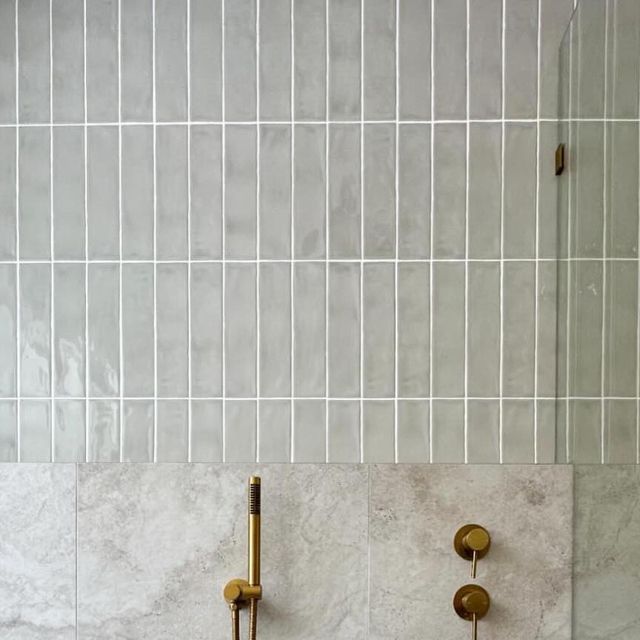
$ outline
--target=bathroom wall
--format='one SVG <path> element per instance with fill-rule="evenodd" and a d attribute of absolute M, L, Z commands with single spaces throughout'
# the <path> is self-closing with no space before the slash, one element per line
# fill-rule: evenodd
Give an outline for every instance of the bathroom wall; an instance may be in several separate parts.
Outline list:
<path fill-rule="evenodd" d="M 571 636 L 571 585 L 573 470 L 569 466 L 357 465 L 268 465 L 257 468 L 262 476 L 262 579 L 265 594 L 259 610 L 259 637 L 268 640 L 353 640 L 397 638 L 454 640 L 471 636 L 470 624 L 458 618 L 451 605 L 454 592 L 469 581 L 470 565 L 455 554 L 451 542 L 458 527 L 472 520 L 484 524 L 492 534 L 491 552 L 479 563 L 477 581 L 491 593 L 493 607 L 480 624 L 480 636 L 501 640 L 569 640 Z M 229 613 L 221 593 L 225 582 L 246 572 L 246 477 L 257 469 L 248 465 L 175 464 L 167 465 L 5 465 L 0 468 L 0 536 L 5 543 L 0 550 L 0 601 L 0 635 L 26 640 L 126 638 L 217 640 L 230 637 Z"/>
<path fill-rule="evenodd" d="M 0 7 L 0 460 L 29 461 L 551 462 L 555 460 L 556 186 L 551 159 L 556 137 L 557 51 L 573 0 L 297 0 L 170 0 L 15 0 Z"/>
<path fill-rule="evenodd" d="M 640 4 L 635 0 L 584 0 L 577 10 L 561 49 L 561 138 L 567 145 L 567 169 L 560 182 L 559 216 L 560 278 L 558 377 L 558 460 L 582 463 L 640 463 L 640 356 L 638 298 L 638 274 L 639 116 Z"/>

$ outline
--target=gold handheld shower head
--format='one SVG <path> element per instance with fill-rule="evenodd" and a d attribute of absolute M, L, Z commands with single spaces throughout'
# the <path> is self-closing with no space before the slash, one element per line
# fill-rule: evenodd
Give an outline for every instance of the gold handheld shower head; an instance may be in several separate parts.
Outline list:
<path fill-rule="evenodd" d="M 261 479 L 257 476 L 251 476 L 249 482 L 249 500 L 248 523 L 248 581 L 250 586 L 256 586 L 260 584 L 260 539 L 261 535 L 260 526 L 261 498 Z"/>

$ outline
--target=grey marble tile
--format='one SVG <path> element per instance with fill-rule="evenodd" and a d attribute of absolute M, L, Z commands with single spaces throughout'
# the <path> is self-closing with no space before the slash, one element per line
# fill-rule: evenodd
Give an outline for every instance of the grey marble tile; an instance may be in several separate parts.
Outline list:
<path fill-rule="evenodd" d="M 574 599 L 573 620 L 575 637 L 593 640 L 633 640 L 640 632 L 640 616 L 637 605 L 640 594 L 640 547 L 637 532 L 640 521 L 640 511 L 638 507 L 638 493 L 640 485 L 640 470 L 639 466 L 600 465 L 576 467 L 575 486 L 576 515 L 574 553 Z"/>
<path fill-rule="evenodd" d="M 113 396 L 118 394 L 121 385 L 120 376 L 119 321 L 119 296 L 118 292 L 119 282 L 118 266 L 113 264 L 90 264 L 88 270 L 88 317 L 87 338 L 89 353 L 89 360 L 87 365 L 89 372 L 89 393 L 93 396 Z"/>
<path fill-rule="evenodd" d="M 123 405 L 122 444 L 122 462 L 153 462 L 154 456 L 154 401 L 140 400 L 126 400 Z"/>
<path fill-rule="evenodd" d="M 287 125 L 262 125 L 260 131 L 260 253 L 259 257 L 269 259 L 288 259 L 291 255 L 291 219 L 292 215 L 291 196 L 291 127 Z"/>
<path fill-rule="evenodd" d="M 321 463 L 326 461 L 327 422 L 326 417 L 326 400 L 295 400 L 294 404 L 293 425 L 293 462 Z"/>
<path fill-rule="evenodd" d="M 292 402 L 288 400 L 261 400 L 260 405 L 258 449 L 258 459 L 261 463 L 286 462 L 291 462 L 291 443 L 292 427 L 291 416 Z"/>
<path fill-rule="evenodd" d="M 157 420 L 156 462 L 188 462 L 188 402 L 180 400 L 159 400 L 157 404 Z"/>
<path fill-rule="evenodd" d="M 52 102 L 53 120 L 60 122 L 81 122 L 84 118 L 84 41 L 83 4 L 82 0 L 72 0 L 64 3 L 52 3 L 51 8 L 51 24 L 52 46 L 53 53 L 51 73 L 53 82 L 52 87 Z"/>
<path fill-rule="evenodd" d="M 118 12 L 118 0 L 88 0 L 86 4 L 86 53 L 87 65 L 86 84 L 87 102 L 86 106 L 88 120 L 94 122 L 112 122 L 118 120 L 118 40 L 117 36 Z"/>
<path fill-rule="evenodd" d="M 73 465 L 40 464 L 36 465 L 3 465 L 0 469 L 0 533 L 5 551 L 0 562 L 3 578 L 0 595 L 3 604 L 0 612 L 0 632 L 4 637 L 25 640 L 72 640 L 76 638 L 75 617 L 75 498 L 75 469 Z"/>
<path fill-rule="evenodd" d="M 187 108 L 187 17 L 187 0 L 156 0 L 154 5 L 155 11 L 155 75 L 156 116 L 159 121 L 175 121 L 188 119 Z"/>
<path fill-rule="evenodd" d="M 108 636 L 163 639 L 175 637 L 176 629 L 194 640 L 207 638 L 215 628 L 222 638 L 229 628 L 229 614 L 221 594 L 225 582 L 246 570 L 246 478 L 257 471 L 262 477 L 262 578 L 265 594 L 259 608 L 258 629 L 264 639 L 292 640 L 304 636 L 312 640 L 362 640 L 366 637 L 367 513 L 367 468 L 347 466 L 238 465 L 223 467 L 212 465 L 84 465 L 79 468 L 78 501 L 78 568 L 79 638 L 86 640 Z M 311 592 L 303 587 L 308 582 L 303 568 L 311 566 L 324 579 L 315 581 Z M 149 544 L 155 548 L 152 561 L 148 556 Z M 350 575 L 346 591 L 341 577 Z M 134 499 L 135 495 L 145 495 L 144 501 Z"/>
<path fill-rule="evenodd" d="M 153 95 L 153 58 L 153 43 L 152 20 L 153 5 L 145 0 L 129 0 L 120 4 L 121 16 L 121 95 L 122 120 L 127 121 L 148 121 L 152 119 L 153 107 L 152 101 Z"/>
<path fill-rule="evenodd" d="M 0 397 L 12 397 L 16 396 L 17 368 L 17 322 L 16 291 L 16 265 L 6 265 L 0 265 L 0 351 L 3 355 L 0 361 Z"/>
<path fill-rule="evenodd" d="M 291 109 L 291 3 L 287 0 L 276 0 L 261 6 L 259 31 L 260 41 L 260 65 L 259 72 L 260 94 L 260 120 L 289 120 Z"/>
<path fill-rule="evenodd" d="M 0 7 L 0 111 L 0 121 L 4 123 L 16 122 L 16 98 L 15 94 L 16 84 L 16 35 L 15 31 L 16 9 L 16 4 L 3 3 Z"/>
<path fill-rule="evenodd" d="M 122 180 L 122 250 L 124 259 L 153 259 L 154 236 L 153 139 L 153 131 L 151 126 L 122 127 L 121 168 Z"/>
<path fill-rule="evenodd" d="M 291 395 L 291 301 L 290 296 L 291 264 L 279 263 L 262 263 L 260 267 L 260 324 L 259 328 L 260 342 L 259 364 L 260 368 L 260 388 L 259 392 L 261 397 L 285 397 Z"/>
<path fill-rule="evenodd" d="M 191 443 L 192 447 L 191 460 L 195 462 L 221 462 L 223 457 L 223 434 L 222 411 L 222 400 L 191 400 Z"/>
<path fill-rule="evenodd" d="M 334 259 L 348 259 L 359 258 L 361 253 L 361 212 L 360 125 L 352 125 L 332 124 L 329 129 L 329 166 L 328 170 L 329 192 L 329 256 Z"/>
<path fill-rule="evenodd" d="M 224 424 L 225 441 L 224 462 L 252 462 L 256 460 L 257 444 L 257 413 L 256 400 L 227 400 L 225 403 Z"/>
<path fill-rule="evenodd" d="M 295 127 L 295 141 L 294 196 L 293 200 L 294 214 L 294 257 L 301 259 L 316 259 L 325 257 L 326 249 L 326 213 L 325 192 L 326 176 L 325 145 L 326 127 L 322 125 L 299 125 Z"/>
<path fill-rule="evenodd" d="M 110 260 L 119 259 L 119 215 L 118 192 L 118 131 L 115 127 L 98 126 L 87 129 L 87 195 L 88 255 L 89 259 Z"/>
<path fill-rule="evenodd" d="M 190 116 L 192 120 L 221 120 L 222 112 L 222 6 L 223 0 L 191 0 L 190 7 L 190 37 L 191 89 L 190 102 L 191 112 Z"/>
<path fill-rule="evenodd" d="M 317 2 L 313 0 L 302 0 L 295 3 L 293 10 L 294 40 L 294 120 L 300 120 L 325 119 L 326 91 L 326 9 L 324 2 Z"/>
<path fill-rule="evenodd" d="M 56 259 L 64 259 L 83 260 L 86 249 L 85 244 L 84 159 L 84 133 L 81 127 L 58 127 L 53 130 L 53 185 L 54 255 Z"/>
<path fill-rule="evenodd" d="M 22 400 L 20 414 L 20 462 L 51 462 L 51 402 L 47 400 Z"/>
<path fill-rule="evenodd" d="M 55 264 L 54 271 L 55 307 L 54 312 L 55 390 L 57 396 L 84 396 L 85 390 L 85 266 L 80 264 Z"/>
<path fill-rule="evenodd" d="M 434 400 L 432 404 L 431 429 L 432 433 L 431 444 L 431 461 L 437 463 L 453 463 L 464 462 L 465 456 L 464 401 L 460 400 Z"/>
<path fill-rule="evenodd" d="M 59 463 L 82 462 L 86 461 L 86 402 L 82 400 L 56 400 L 53 404 L 53 462 Z"/>
<path fill-rule="evenodd" d="M 48 122 L 50 114 L 50 87 L 49 60 L 50 42 L 49 7 L 45 0 L 27 0 L 18 4 L 18 77 L 19 87 L 18 106 L 20 122 Z"/>
<path fill-rule="evenodd" d="M 188 194 L 187 155 L 187 126 L 163 126 L 156 129 L 156 182 L 157 202 L 155 218 L 156 252 L 157 258 L 163 260 L 183 260 L 188 257 L 187 250 L 188 212 L 187 208 Z"/>
<path fill-rule="evenodd" d="M 394 402 L 390 400 L 367 400 L 362 403 L 362 440 L 362 462 L 373 463 L 380 463 L 384 462 L 391 463 L 395 461 L 395 451 Z"/>
<path fill-rule="evenodd" d="M 329 113 L 328 118 L 332 120 L 358 120 L 360 116 L 361 46 L 361 8 L 360 3 L 350 0 L 329 0 L 328 12 L 329 22 Z"/>
<path fill-rule="evenodd" d="M 499 640 L 514 638 L 569 639 L 571 635 L 571 545 L 572 523 L 572 470 L 566 467 L 453 466 L 382 465 L 371 468 L 370 575 L 371 610 L 370 617 L 370 639 L 400 637 L 417 640 L 425 637 L 425 622 L 431 636 L 446 640 L 468 637 L 471 625 L 457 617 L 451 605 L 452 596 L 468 577 L 469 563 L 458 557 L 452 549 L 452 539 L 458 527 L 468 522 L 477 522 L 487 527 L 493 538 L 490 554 L 479 563 L 478 578 L 491 595 L 493 602 L 490 612 L 479 624 L 479 635 Z M 523 596 L 530 605 L 525 611 L 520 606 Z"/>
<path fill-rule="evenodd" d="M 87 427 L 88 449 L 87 462 L 120 462 L 120 405 L 118 400 L 100 400 L 98 401 L 89 401 L 89 422 Z"/>
<path fill-rule="evenodd" d="M 18 446 L 17 409 L 16 402 L 11 400 L 0 400 L 0 462 L 17 462 Z"/>
<path fill-rule="evenodd" d="M 412 0 L 398 3 L 398 21 L 399 25 L 398 44 L 399 86 L 399 103 L 398 107 L 400 119 L 419 119 L 428 120 L 431 116 L 431 81 L 430 77 L 431 57 L 431 2 L 420 0 Z"/>
<path fill-rule="evenodd" d="M 360 400 L 334 401 L 329 400 L 328 405 L 328 462 L 335 463 L 356 463 L 360 461 Z"/>
<path fill-rule="evenodd" d="M 0 134 L 0 259 L 5 260 L 15 259 L 16 249 L 16 228 L 17 222 L 16 213 L 16 147 L 19 129 L 1 128 Z M 0 13 L 4 8 L 0 7 Z M 2 55 L 0 52 L 0 60 Z"/>
<path fill-rule="evenodd" d="M 225 2 L 225 51 L 224 55 L 225 73 L 225 114 L 227 120 L 234 120 L 243 121 L 256 119 L 256 3 L 250 0 L 237 0 L 233 2 Z"/>
<path fill-rule="evenodd" d="M 430 441 L 429 434 L 430 430 L 429 409 L 429 400 L 399 400 L 397 408 L 397 437 L 398 463 L 425 463 L 430 461 Z"/>

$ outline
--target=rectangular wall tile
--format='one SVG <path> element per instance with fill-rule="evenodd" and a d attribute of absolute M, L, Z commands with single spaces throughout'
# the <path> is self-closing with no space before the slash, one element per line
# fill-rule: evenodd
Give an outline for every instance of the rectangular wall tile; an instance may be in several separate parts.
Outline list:
<path fill-rule="evenodd" d="M 430 303 L 429 288 L 430 284 L 429 265 L 422 263 L 398 263 L 397 319 L 398 331 L 397 357 L 398 367 L 398 395 L 409 397 L 427 397 L 429 393 L 429 307 Z"/>
<path fill-rule="evenodd" d="M 122 250 L 124 259 L 143 260 L 153 259 L 154 235 L 154 188 L 153 131 L 151 126 L 122 127 L 121 173 L 122 179 Z"/>
<path fill-rule="evenodd" d="M 295 400 L 294 405 L 293 438 L 293 462 L 299 463 L 304 462 L 326 462 L 326 402 L 322 400 Z"/>
<path fill-rule="evenodd" d="M 22 400 L 20 410 L 20 461 L 25 462 L 51 462 L 51 403 L 47 400 Z"/>
<path fill-rule="evenodd" d="M 369 258 L 390 258 L 395 256 L 395 129 L 393 125 L 377 124 L 364 127 L 364 224 L 364 257 Z"/>
<path fill-rule="evenodd" d="M 50 235 L 50 132 L 43 128 L 22 128 L 19 133 L 19 203 L 20 259 L 49 259 L 51 254 Z"/>
<path fill-rule="evenodd" d="M 468 224 L 469 228 L 468 237 L 469 243 L 468 252 L 470 258 L 487 259 L 500 258 L 501 212 L 501 138 L 501 124 L 475 123 L 470 125 L 469 142 Z"/>
<path fill-rule="evenodd" d="M 291 3 L 286 0 L 275 0 L 261 7 L 259 28 L 260 32 L 260 67 L 259 72 L 260 94 L 260 120 L 290 120 L 291 106 Z"/>
<path fill-rule="evenodd" d="M 403 463 L 428 463 L 430 458 L 429 417 L 429 400 L 403 400 L 398 402 L 397 432 L 398 462 Z"/>
<path fill-rule="evenodd" d="M 50 359 L 51 339 L 51 271 L 49 265 L 31 264 L 21 264 L 20 268 L 20 345 L 20 387 L 22 396 L 46 397 L 51 395 Z"/>
<path fill-rule="evenodd" d="M 534 463 L 535 438 L 534 428 L 534 401 L 503 400 L 503 462 L 508 463 Z"/>
<path fill-rule="evenodd" d="M 0 397 L 12 397 L 16 395 L 17 385 L 17 318 L 16 265 L 0 264 L 0 352 L 2 356 L 0 360 Z"/>
<path fill-rule="evenodd" d="M 86 400 L 59 400 L 54 402 L 54 433 L 53 437 L 54 447 L 53 462 L 84 462 L 86 458 Z"/>
<path fill-rule="evenodd" d="M 604 438 L 604 463 L 635 464 L 638 449 L 637 442 L 637 401 L 633 400 L 604 400 L 606 423 Z"/>
<path fill-rule="evenodd" d="M 326 393 L 325 386 L 325 268 L 324 264 L 308 263 L 297 263 L 294 268 L 294 378 L 293 391 L 296 397 L 305 396 L 322 396 Z"/>
<path fill-rule="evenodd" d="M 430 77 L 431 55 L 431 3 L 420 0 L 398 3 L 398 13 L 399 31 L 398 38 L 399 92 L 399 115 L 401 119 L 431 119 L 431 81 Z"/>
<path fill-rule="evenodd" d="M 258 455 L 260 462 L 279 462 L 283 463 L 291 461 L 291 402 L 287 400 L 265 400 L 260 402 L 259 442 Z"/>
<path fill-rule="evenodd" d="M 159 121 L 175 121 L 187 119 L 187 49 L 186 45 L 187 15 L 187 0 L 155 0 L 155 66 L 156 116 Z"/>
<path fill-rule="evenodd" d="M 119 259 L 119 213 L 118 190 L 118 130 L 114 127 L 89 127 L 87 134 L 87 185 L 88 255 L 90 259 Z"/>
<path fill-rule="evenodd" d="M 498 263 L 470 262 L 468 268 L 468 285 L 467 320 L 468 342 L 467 389 L 469 395 L 473 397 L 500 397 L 500 267 Z"/>
<path fill-rule="evenodd" d="M 224 12 L 225 26 L 225 48 L 224 57 L 225 71 L 225 99 L 226 119 L 240 121 L 255 120 L 256 114 L 256 3 L 251 0 L 239 0 L 232 2 L 225 2 Z"/>
<path fill-rule="evenodd" d="M 16 249 L 17 202 L 16 197 L 16 146 L 18 138 L 18 129 L 2 128 L 0 132 L 0 260 L 8 260 L 15 259 Z M 0 52 L 0 61 L 2 54 Z M 0 8 L 0 12 L 4 9 Z"/>
<path fill-rule="evenodd" d="M 151 397 L 154 393 L 154 334 L 153 265 L 143 264 L 124 264 L 123 268 L 122 281 L 123 286 L 122 297 L 123 375 L 123 389 L 125 397 Z"/>
<path fill-rule="evenodd" d="M 350 263 L 332 263 L 329 268 L 329 336 L 328 355 L 329 397 L 358 397 L 360 393 L 360 329 L 361 325 L 360 306 L 360 268 L 358 264 Z"/>
<path fill-rule="evenodd" d="M 156 266 L 157 290 L 157 354 L 157 392 L 159 397 L 186 397 L 188 389 L 188 358 L 187 295 L 187 267 L 183 264 L 165 264 Z"/>
<path fill-rule="evenodd" d="M 502 392 L 504 396 L 532 396 L 534 386 L 534 307 L 535 291 L 533 286 L 535 266 L 529 262 L 510 262 L 503 265 L 503 343 L 502 348 L 503 356 L 503 385 Z"/>
<path fill-rule="evenodd" d="M 124 408 L 122 432 L 122 462 L 153 462 L 154 448 L 154 405 L 152 401 L 127 400 L 124 404 Z"/>
<path fill-rule="evenodd" d="M 291 199 L 291 128 L 287 125 L 262 125 L 260 133 L 260 258 L 273 259 L 288 259 L 291 255 L 291 218 L 292 214 Z"/>
<path fill-rule="evenodd" d="M 471 118 L 500 118 L 502 104 L 502 14 L 503 4 L 502 0 L 489 0 L 481 4 L 469 2 L 469 11 L 469 109 Z"/>
<path fill-rule="evenodd" d="M 304 0 L 295 3 L 293 11 L 294 37 L 294 119 L 300 120 L 325 119 L 326 96 L 326 9 L 324 4 L 310 0 Z"/>
<path fill-rule="evenodd" d="M 157 429 L 156 462 L 186 462 L 188 458 L 188 438 L 187 401 L 177 400 L 160 400 L 157 404 Z"/>
<path fill-rule="evenodd" d="M 554 398 L 556 394 L 556 368 L 559 355 L 557 336 L 558 313 L 557 264 L 553 262 L 540 262 L 537 266 L 538 271 L 537 294 L 537 337 L 536 341 L 537 349 L 537 396 Z"/>
<path fill-rule="evenodd" d="M 222 400 L 193 400 L 191 404 L 191 443 L 192 449 L 191 458 L 192 462 L 221 462 L 223 457 L 223 445 Z"/>
<path fill-rule="evenodd" d="M 568 462 L 576 464 L 593 464 L 601 462 L 601 430 L 602 423 L 601 414 L 601 400 L 569 400 L 569 422 L 568 427 L 569 431 L 568 438 L 569 449 L 568 453 Z"/>
<path fill-rule="evenodd" d="M 194 120 L 222 120 L 222 6 L 223 0 L 192 0 L 190 5 L 190 15 L 191 19 L 190 30 L 191 95 L 190 100 L 191 111 L 190 118 Z"/>
<path fill-rule="evenodd" d="M 120 387 L 119 373 L 120 365 L 118 320 L 119 316 L 119 277 L 117 265 L 90 264 L 88 274 L 88 325 L 87 329 L 89 350 L 89 392 L 91 396 L 111 397 L 118 394 Z"/>
<path fill-rule="evenodd" d="M 226 258 L 243 259 L 255 259 L 256 242 L 256 127 L 246 126 L 235 126 L 226 128 L 226 164 L 224 178 L 226 182 L 225 190 L 225 217 L 226 249 Z"/>
<path fill-rule="evenodd" d="M 463 258 L 465 254 L 465 221 L 466 217 L 465 202 L 466 176 L 466 131 L 463 125 L 448 124 L 435 127 L 434 138 L 433 231 L 433 258 Z"/>
<path fill-rule="evenodd" d="M 85 395 L 85 266 L 78 264 L 56 264 L 54 268 L 54 289 L 55 293 L 54 316 L 55 388 L 56 396 L 68 396 L 77 397 Z"/>
<path fill-rule="evenodd" d="M 331 125 L 329 129 L 329 166 L 328 170 L 329 190 L 329 254 L 332 259 L 360 258 L 361 250 L 361 206 L 360 129 L 359 125 Z"/>
<path fill-rule="evenodd" d="M 81 122 L 84 118 L 84 65 L 83 61 L 84 51 L 83 0 L 73 0 L 65 3 L 52 3 L 51 8 L 51 28 L 53 56 L 51 69 L 53 81 L 52 89 L 53 111 L 53 120 L 60 122 Z"/>
<path fill-rule="evenodd" d="M 429 257 L 430 249 L 430 129 L 428 125 L 405 124 L 399 127 L 398 154 L 398 253 L 401 259 L 424 259 Z"/>
<path fill-rule="evenodd" d="M 392 0 L 377 0 L 363 4 L 364 16 L 364 115 L 367 120 L 381 120 L 394 118 L 396 110 L 395 97 L 396 37 L 395 33 L 396 17 L 396 3 Z"/>
<path fill-rule="evenodd" d="M 395 310 L 394 306 L 395 294 L 394 271 L 393 265 L 386 263 L 365 263 L 363 275 L 363 373 L 363 395 L 367 397 L 393 397 L 395 390 L 395 367 L 394 363 L 395 331 Z"/>
<path fill-rule="evenodd" d="M 7 123 L 16 122 L 16 33 L 15 29 L 16 19 L 16 4 L 4 3 L 0 7 L 0 51 L 0 122 Z"/>
<path fill-rule="evenodd" d="M 260 316 L 260 325 L 258 329 L 260 337 L 260 388 L 259 392 L 261 397 L 285 397 L 291 395 L 291 299 L 290 294 L 291 264 L 275 263 L 262 263 L 260 267 L 260 298 L 259 302 Z"/>
<path fill-rule="evenodd" d="M 256 458 L 256 434 L 257 430 L 256 419 L 256 401 L 250 401 L 228 400 L 226 406 L 224 427 L 225 431 L 225 462 L 254 462 Z"/>
<path fill-rule="evenodd" d="M 86 62 L 87 66 L 86 83 L 87 105 L 87 117 L 90 122 L 113 122 L 118 120 L 118 0 L 86 0 Z"/>
<path fill-rule="evenodd" d="M 295 145 L 294 200 L 295 258 L 304 259 L 323 258 L 325 254 L 326 220 L 325 186 L 326 178 L 325 145 L 325 125 L 300 125 L 295 127 Z"/>
<path fill-rule="evenodd" d="M 361 40 L 361 8 L 359 3 L 348 0 L 329 0 L 329 30 L 329 113 L 328 118 L 332 120 L 358 120 L 360 116 Z"/>
<path fill-rule="evenodd" d="M 438 119 L 457 119 L 466 117 L 466 46 L 467 16 L 465 0 L 452 0 L 445 3 L 434 3 L 433 30 L 434 41 L 433 45 L 434 57 L 433 63 L 434 69 L 434 116 Z"/>
<path fill-rule="evenodd" d="M 504 224 L 504 258 L 535 258 L 536 226 L 536 126 L 528 124 L 507 124 L 505 134 L 505 165 L 504 169 L 505 188 L 503 220 Z"/>
<path fill-rule="evenodd" d="M 18 72 L 19 92 L 19 122 L 48 122 L 50 115 L 50 76 L 49 61 L 50 43 L 49 4 L 44 0 L 27 0 L 18 4 L 18 52 L 19 68 Z"/>
<path fill-rule="evenodd" d="M 0 403 L 0 462 L 17 462 L 17 436 L 16 401 L 1 400 Z"/>
<path fill-rule="evenodd" d="M 394 450 L 395 435 L 394 430 L 394 401 L 371 401 L 363 401 L 363 458 L 362 462 L 371 463 L 394 462 L 395 457 Z"/>
<path fill-rule="evenodd" d="M 432 463 L 464 463 L 464 401 L 454 401 L 433 401 L 432 408 L 433 412 L 432 421 Z"/>
<path fill-rule="evenodd" d="M 505 118 L 528 118 L 535 117 L 536 111 L 538 72 L 538 4 L 521 0 L 507 0 L 505 8 L 505 45 L 504 89 L 505 93 Z"/>
<path fill-rule="evenodd" d="M 156 235 L 157 258 L 163 260 L 178 260 L 187 258 L 187 234 L 188 230 L 187 215 L 188 180 L 187 169 L 187 126 L 164 126 L 157 128 L 156 155 L 157 189 Z"/>
<path fill-rule="evenodd" d="M 120 458 L 120 405 L 118 401 L 110 400 L 100 400 L 98 401 L 89 401 L 88 448 L 87 462 L 118 462 Z"/>
<path fill-rule="evenodd" d="M 561 237 L 559 226 L 566 223 L 566 216 L 561 216 L 562 221 L 557 220 L 559 207 L 564 207 L 565 203 L 562 197 L 563 191 L 566 187 L 566 181 L 560 180 L 560 185 L 556 175 L 554 163 L 549 161 L 549 157 L 553 157 L 559 140 L 564 134 L 558 131 L 558 125 L 553 122 L 541 122 L 540 127 L 539 161 L 538 168 L 539 181 L 538 198 L 538 257 L 546 259 L 560 257 L 558 245 Z M 566 234 L 562 249 L 566 251 Z"/>
<path fill-rule="evenodd" d="M 84 177 L 84 145 L 83 132 L 80 127 L 59 128 L 53 129 L 53 186 L 54 253 L 55 259 L 83 259 L 85 255 L 85 200 Z"/>
<path fill-rule="evenodd" d="M 153 5 L 145 0 L 129 0 L 120 4 L 121 18 L 121 98 L 122 120 L 127 121 L 151 121 L 153 113 L 153 40 L 152 19 Z"/>
<path fill-rule="evenodd" d="M 191 289 L 190 293 L 191 307 L 191 326 L 190 330 L 191 344 L 191 393 L 193 397 L 222 396 L 222 268 L 221 264 L 195 263 L 191 265 Z"/>
<path fill-rule="evenodd" d="M 357 399 L 350 401 L 329 401 L 328 406 L 329 411 L 328 420 L 328 462 L 335 463 L 355 463 L 360 461 L 360 403 Z"/>
<path fill-rule="evenodd" d="M 431 373 L 433 377 L 432 390 L 434 396 L 445 397 L 463 396 L 464 383 L 464 265 L 436 263 L 433 267 L 433 290 L 432 294 L 433 312 L 432 358 L 433 368 Z"/>
<path fill-rule="evenodd" d="M 490 400 L 469 400 L 467 406 L 467 440 L 468 462 L 472 464 L 483 463 L 500 463 L 500 438 L 499 427 L 500 401 Z"/>
<path fill-rule="evenodd" d="M 256 265 L 230 264 L 226 268 L 226 281 L 225 318 L 226 334 L 224 338 L 226 347 L 225 360 L 226 375 L 225 384 L 226 395 L 230 397 L 250 397 L 256 395 L 256 357 L 257 333 L 256 302 Z"/>
<path fill-rule="evenodd" d="M 556 454 L 556 441 L 557 433 L 561 430 L 556 428 L 556 413 L 558 401 L 554 399 L 545 399 L 537 401 L 536 432 L 536 462 L 539 464 L 552 464 L 561 461 Z"/>

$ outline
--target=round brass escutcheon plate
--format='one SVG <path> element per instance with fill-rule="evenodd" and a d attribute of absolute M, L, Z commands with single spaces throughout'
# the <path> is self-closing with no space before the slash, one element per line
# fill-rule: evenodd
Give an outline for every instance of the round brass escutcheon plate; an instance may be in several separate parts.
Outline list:
<path fill-rule="evenodd" d="M 489 610 L 490 606 L 490 597 L 487 591 L 479 585 L 472 584 L 468 584 L 461 587 L 454 595 L 453 604 L 455 610 L 459 617 L 468 621 L 473 621 L 474 614 L 477 620 L 483 618 Z"/>
<path fill-rule="evenodd" d="M 482 549 L 476 549 L 476 558 L 479 559 L 483 558 L 488 552 L 491 546 L 491 539 L 487 530 L 480 525 L 474 524 L 467 524 L 460 528 L 456 533 L 454 537 L 454 549 L 459 556 L 467 560 L 472 560 L 473 556 L 474 550 L 464 543 L 467 535 L 476 530 L 480 537 L 484 532 L 486 544 Z"/>

